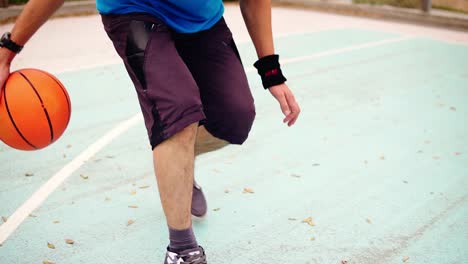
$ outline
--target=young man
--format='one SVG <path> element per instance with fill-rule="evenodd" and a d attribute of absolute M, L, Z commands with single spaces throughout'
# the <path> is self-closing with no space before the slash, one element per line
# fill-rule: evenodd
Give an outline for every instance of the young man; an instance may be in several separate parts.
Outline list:
<path fill-rule="evenodd" d="M 102 16 L 104 27 L 117 52 L 122 59 L 135 86 L 153 152 L 153 158 L 160 196 L 169 229 L 170 241 L 164 263 L 207 264 L 203 248 L 198 245 L 191 227 L 191 215 L 202 216 L 206 214 L 206 202 L 200 187 L 195 184 L 193 179 L 195 151 L 198 127 L 202 124 L 210 134 L 222 141 L 234 144 L 241 144 L 246 140 L 255 116 L 254 103 L 240 59 L 230 31 L 223 20 L 223 0 L 97 0 L 97 7 Z M 244 20 L 256 49 L 259 60 L 254 64 L 261 76 L 263 85 L 278 101 L 285 116 L 283 122 L 290 126 L 295 123 L 300 111 L 292 93 L 286 84 L 279 65 L 278 56 L 274 54 L 271 23 L 271 0 L 241 0 L 240 4 Z M 63 0 L 30 0 L 17 20 L 12 32 L 4 34 L 0 42 L 0 85 L 2 86 L 9 73 L 11 61 L 37 29 L 63 4 Z"/>

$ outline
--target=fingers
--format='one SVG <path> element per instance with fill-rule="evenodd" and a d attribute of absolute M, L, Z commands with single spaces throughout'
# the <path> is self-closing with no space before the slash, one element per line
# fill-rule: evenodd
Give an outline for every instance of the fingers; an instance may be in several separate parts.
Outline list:
<path fill-rule="evenodd" d="M 290 115 L 291 111 L 287 100 L 285 96 L 283 95 L 278 97 L 278 101 L 280 105 L 280 107 L 283 113 L 286 117 Z"/>
<path fill-rule="evenodd" d="M 2 95 L 2 91 L 4 87 L 5 83 L 8 78 L 9 74 L 9 65 L 8 67 L 1 65 L 0 66 L 0 98 Z"/>
<path fill-rule="evenodd" d="M 292 126 L 296 121 L 300 112 L 299 106 L 297 103 L 293 94 L 285 84 L 274 86 L 269 89 L 273 96 L 276 98 L 280 105 L 282 111 L 285 116 L 283 122 L 288 124 L 288 126 Z"/>
<path fill-rule="evenodd" d="M 287 101 L 289 108 L 291 112 L 290 113 L 283 121 L 288 123 L 288 127 L 289 126 L 295 125 L 294 124 L 298 118 L 300 111 L 299 105 L 298 104 L 295 99 L 294 95 L 292 93 L 288 93 L 285 97 Z"/>

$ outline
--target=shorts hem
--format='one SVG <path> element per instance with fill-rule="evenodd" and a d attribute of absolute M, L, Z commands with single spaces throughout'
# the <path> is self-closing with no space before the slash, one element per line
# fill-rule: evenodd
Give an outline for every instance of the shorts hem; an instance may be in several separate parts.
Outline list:
<path fill-rule="evenodd" d="M 221 133 L 215 130 L 210 128 L 209 126 L 205 126 L 205 129 L 213 136 L 219 139 L 226 141 L 230 144 L 238 145 L 242 145 L 247 139 L 248 138 L 248 134 L 246 135 L 233 135 L 235 134 L 228 135 Z"/>
<path fill-rule="evenodd" d="M 196 112 L 189 115 L 185 116 L 178 121 L 169 126 L 168 127 L 168 128 L 163 131 L 161 136 L 155 137 L 155 139 L 151 140 L 151 144 L 152 150 L 158 145 L 167 139 L 173 136 L 188 126 L 192 124 L 200 121 L 205 119 L 206 118 L 203 112 Z"/>

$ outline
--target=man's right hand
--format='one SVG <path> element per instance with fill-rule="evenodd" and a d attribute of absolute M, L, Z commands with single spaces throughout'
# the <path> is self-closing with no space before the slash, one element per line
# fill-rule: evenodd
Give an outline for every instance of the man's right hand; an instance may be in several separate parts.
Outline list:
<path fill-rule="evenodd" d="M 2 91 L 4 87 L 5 82 L 9 76 L 10 72 L 10 66 L 11 62 L 15 56 L 16 54 L 5 48 L 0 48 L 0 98 L 2 95 Z"/>
<path fill-rule="evenodd" d="M 64 0 L 29 0 L 18 17 L 12 30 L 11 31 L 11 39 L 19 45 L 24 46 L 30 38 L 40 27 L 64 2 Z M 0 93 L 3 89 L 4 84 L 10 73 L 10 65 L 15 55 L 15 53 L 5 48 L 0 48 Z M 0 32 L 1 35 L 4 32 Z"/>

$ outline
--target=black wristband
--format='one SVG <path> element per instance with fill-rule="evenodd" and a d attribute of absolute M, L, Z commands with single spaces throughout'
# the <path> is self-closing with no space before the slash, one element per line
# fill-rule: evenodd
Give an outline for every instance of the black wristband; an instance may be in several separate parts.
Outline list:
<path fill-rule="evenodd" d="M 263 87 L 267 89 L 275 85 L 283 84 L 287 79 L 283 75 L 280 67 L 279 60 L 279 55 L 274 55 L 270 55 L 260 58 L 256 63 L 255 61 L 254 66 L 258 71 L 259 75 L 261 76 Z"/>
<path fill-rule="evenodd" d="M 15 53 L 19 53 L 23 48 L 24 47 L 20 45 L 11 40 L 11 33 L 9 32 L 7 32 L 3 34 L 3 35 L 0 39 L 0 47 L 2 47 L 6 48 Z"/>

